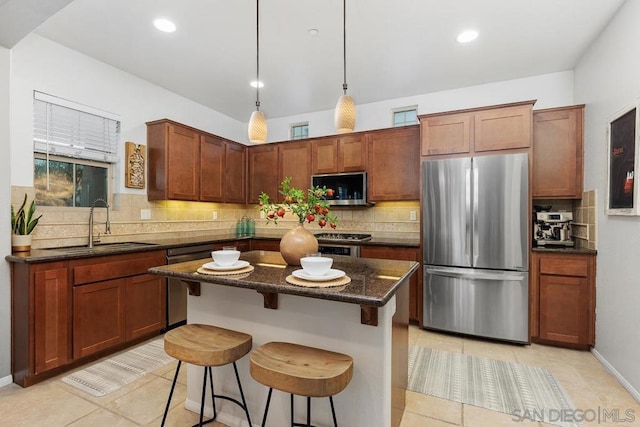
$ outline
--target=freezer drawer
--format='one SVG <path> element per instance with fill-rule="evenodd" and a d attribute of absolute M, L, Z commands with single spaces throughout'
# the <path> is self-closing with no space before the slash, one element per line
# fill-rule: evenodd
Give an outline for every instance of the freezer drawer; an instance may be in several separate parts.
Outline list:
<path fill-rule="evenodd" d="M 528 324 L 528 272 L 483 270 L 477 269 L 424 266 L 424 301 L 423 328 L 468 334 L 478 336 L 525 343 L 529 341 Z"/>

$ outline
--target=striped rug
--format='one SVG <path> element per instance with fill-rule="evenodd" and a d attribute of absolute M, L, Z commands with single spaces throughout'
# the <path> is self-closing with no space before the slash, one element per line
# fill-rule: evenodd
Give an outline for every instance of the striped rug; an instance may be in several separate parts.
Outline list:
<path fill-rule="evenodd" d="M 408 389 L 412 391 L 475 406 L 481 407 L 513 415 L 513 421 L 540 421 L 564 427 L 579 426 L 574 417 L 574 405 L 551 372 L 543 368 L 427 348 L 416 346 L 409 346 L 409 374 Z"/>
<path fill-rule="evenodd" d="M 163 338 L 155 340 L 134 348 L 70 374 L 62 378 L 63 382 L 94 396 L 99 397 L 117 390 L 123 386 L 136 380 L 148 373 L 158 369 L 175 360 L 164 352 Z"/>

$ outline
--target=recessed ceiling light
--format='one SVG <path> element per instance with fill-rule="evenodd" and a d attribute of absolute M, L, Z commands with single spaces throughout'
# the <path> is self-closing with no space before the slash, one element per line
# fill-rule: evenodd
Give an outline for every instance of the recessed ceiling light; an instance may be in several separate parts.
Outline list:
<path fill-rule="evenodd" d="M 312 37 L 314 37 L 318 35 L 319 34 L 319 30 L 315 28 L 312 28 L 308 30 L 308 34 Z"/>
<path fill-rule="evenodd" d="M 176 25 L 171 21 L 167 19 L 163 18 L 159 18 L 153 21 L 154 25 L 158 30 L 165 32 L 175 32 L 176 30 Z"/>
<path fill-rule="evenodd" d="M 460 43 L 466 43 L 470 42 L 474 40 L 478 37 L 478 32 L 474 30 L 466 30 L 464 31 L 458 35 L 456 40 Z"/>
<path fill-rule="evenodd" d="M 255 87 L 253 88 L 260 87 L 260 88 L 264 87 L 264 83 L 260 81 L 260 82 L 255 81 L 251 81 L 250 83 L 251 87 Z"/>

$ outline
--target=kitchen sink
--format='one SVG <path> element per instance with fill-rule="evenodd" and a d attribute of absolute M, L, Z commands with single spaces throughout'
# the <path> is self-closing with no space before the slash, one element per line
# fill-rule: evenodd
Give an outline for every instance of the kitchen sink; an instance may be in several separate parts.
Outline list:
<path fill-rule="evenodd" d="M 87 245 L 55 248 L 51 248 L 48 250 L 67 253 L 88 253 L 101 252 L 116 251 L 126 249 L 134 249 L 156 245 L 154 243 L 134 242 L 119 242 L 117 243 L 94 244 L 93 248 L 89 248 Z"/>

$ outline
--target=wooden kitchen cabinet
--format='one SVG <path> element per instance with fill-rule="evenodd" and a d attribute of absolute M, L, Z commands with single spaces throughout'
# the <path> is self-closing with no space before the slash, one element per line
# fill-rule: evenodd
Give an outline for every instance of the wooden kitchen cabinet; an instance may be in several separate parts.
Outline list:
<path fill-rule="evenodd" d="M 419 116 L 420 122 L 421 155 L 425 156 L 451 154 L 471 153 L 500 150 L 527 148 L 531 146 L 532 123 L 532 108 L 535 100 L 517 103 L 424 115 Z"/>
<path fill-rule="evenodd" d="M 312 174 L 318 174 L 343 173 L 366 171 L 367 167 L 367 154 L 366 133 L 356 133 L 354 134 L 328 137 L 311 141 L 312 147 Z"/>
<path fill-rule="evenodd" d="M 584 104 L 567 107 L 533 111 L 533 150 L 532 173 L 532 198 L 563 198 L 578 199 L 582 198 L 583 188 L 583 148 Z"/>
<path fill-rule="evenodd" d="M 224 171 L 225 169 L 225 157 L 226 145 L 225 141 L 221 138 L 208 135 L 200 135 L 200 166 L 199 185 L 200 191 L 199 198 L 201 201 L 216 202 L 224 202 L 225 192 L 224 193 L 225 177 Z"/>
<path fill-rule="evenodd" d="M 360 256 L 363 258 L 371 258 L 400 260 L 415 261 L 420 264 L 418 269 L 410 279 L 409 312 L 409 319 L 411 323 L 418 325 L 422 325 L 422 304 L 423 294 L 422 261 L 420 249 L 412 247 L 382 246 L 370 246 L 364 245 L 360 247 Z"/>
<path fill-rule="evenodd" d="M 278 144 L 278 176 L 279 184 L 285 177 L 291 177 L 291 186 L 305 190 L 309 188 L 311 183 L 311 162 L 312 144 L 305 142 L 287 142 Z M 277 196 L 277 200 L 282 202 L 283 196 L 277 192 L 274 194 L 268 193 L 272 197 Z"/>
<path fill-rule="evenodd" d="M 367 133 L 368 149 L 368 201 L 379 201 L 420 200 L 420 148 L 419 127 L 415 125 L 388 129 Z"/>
<path fill-rule="evenodd" d="M 595 344 L 595 255 L 589 254 L 565 254 L 532 252 L 532 311 L 532 340 L 536 342 L 583 349 L 587 349 Z"/>
<path fill-rule="evenodd" d="M 280 240 L 252 239 L 250 248 L 252 251 L 254 250 L 275 251 L 280 252 Z"/>
<path fill-rule="evenodd" d="M 131 340 L 143 336 L 147 336 L 164 328 L 166 320 L 166 306 L 165 302 L 166 294 L 166 279 L 156 275 L 142 274 L 125 279 L 125 340 Z"/>
<path fill-rule="evenodd" d="M 275 198 L 278 193 L 279 188 L 278 173 L 278 144 L 268 144 L 262 145 L 252 146 L 248 148 L 249 190 L 246 202 L 256 204 L 261 193 L 264 192 L 270 196 Z"/>
<path fill-rule="evenodd" d="M 246 153 L 247 149 L 243 145 L 227 141 L 225 150 L 224 180 L 224 186 L 225 192 L 224 201 L 227 203 L 246 203 Z"/>
<path fill-rule="evenodd" d="M 65 260 L 51 263 L 31 264 L 12 263 L 12 279 L 11 286 L 12 308 L 11 312 L 12 370 L 14 382 L 24 387 L 34 383 L 36 377 L 66 365 L 71 359 L 70 339 L 72 330 L 72 292 L 69 280 L 68 264 Z"/>

